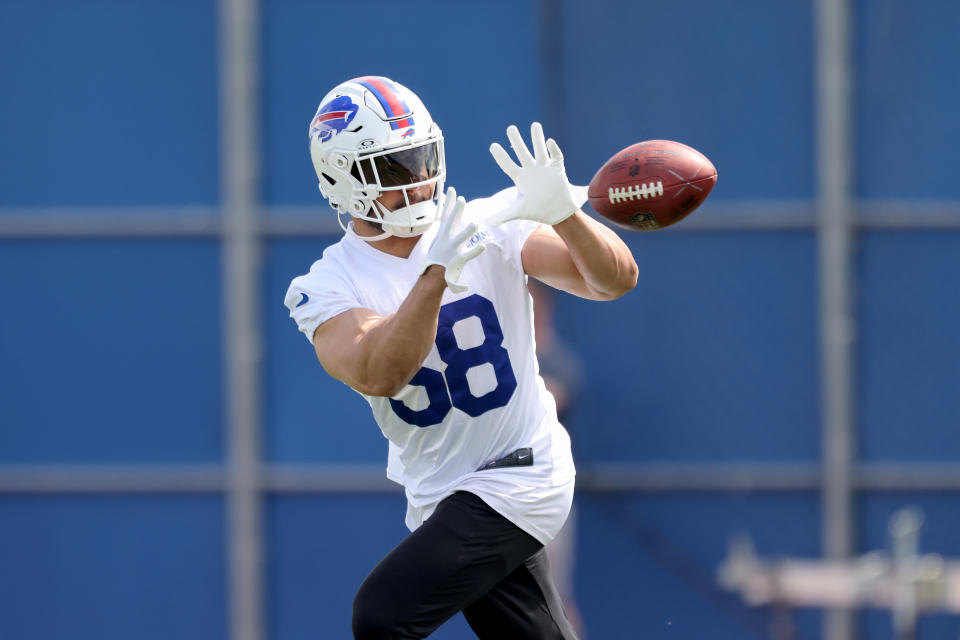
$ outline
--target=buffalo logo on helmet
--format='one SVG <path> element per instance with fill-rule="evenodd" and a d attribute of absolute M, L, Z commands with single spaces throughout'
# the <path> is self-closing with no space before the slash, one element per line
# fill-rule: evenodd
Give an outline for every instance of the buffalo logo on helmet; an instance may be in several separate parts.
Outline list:
<path fill-rule="evenodd" d="M 339 96 L 320 106 L 310 126 L 310 137 L 318 136 L 321 143 L 325 142 L 345 129 L 358 113 L 358 105 L 354 104 L 349 96 Z"/>

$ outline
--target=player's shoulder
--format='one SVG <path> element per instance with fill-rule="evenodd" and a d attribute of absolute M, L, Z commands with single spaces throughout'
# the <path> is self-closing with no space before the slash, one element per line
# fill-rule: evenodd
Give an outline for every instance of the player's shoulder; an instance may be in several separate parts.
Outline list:
<path fill-rule="evenodd" d="M 312 263 L 307 273 L 300 275 L 295 279 L 312 280 L 322 280 L 328 277 L 335 277 L 338 273 L 346 271 L 346 258 L 343 248 L 343 238 L 340 241 L 336 242 L 325 248 L 320 258 Z"/>
<path fill-rule="evenodd" d="M 333 290 L 351 290 L 355 288 L 351 276 L 351 270 L 348 265 L 348 260 L 344 248 L 344 238 L 330 245 L 323 252 L 321 258 L 312 263 L 308 272 L 294 277 L 289 285 L 285 300 L 299 301 L 303 296 L 309 296 L 314 293 Z"/>

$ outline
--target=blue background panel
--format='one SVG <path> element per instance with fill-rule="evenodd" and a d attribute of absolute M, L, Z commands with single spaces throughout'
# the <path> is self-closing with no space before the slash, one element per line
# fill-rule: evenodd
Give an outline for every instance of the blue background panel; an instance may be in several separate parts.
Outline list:
<path fill-rule="evenodd" d="M 0 5 L 0 77 L 4 78 L 0 137 L 5 151 L 0 155 L 0 207 L 58 206 L 85 207 L 97 206 L 215 204 L 219 188 L 218 151 L 216 3 L 212 0 L 148 0 L 132 3 L 107 1 L 5 0 Z"/>
<path fill-rule="evenodd" d="M 222 458 L 222 417 L 219 246 L 211 240 L 158 241 L 154 240 L 0 241 L 0 378 L 3 382 L 3 400 L 0 407 L 0 463 L 213 461 Z"/>
<path fill-rule="evenodd" d="M 587 383 L 572 423 L 577 459 L 629 461 L 726 461 L 741 460 L 812 461 L 818 456 L 819 403 L 817 385 L 814 237 L 808 232 L 666 233 L 625 235 L 641 271 L 637 288 L 617 301 L 598 303 L 563 295 L 557 299 L 557 331 L 575 345 L 584 361 Z"/>
<path fill-rule="evenodd" d="M 311 345 L 299 331 L 283 302 L 289 283 L 294 277 L 308 272 L 311 264 L 321 256 L 324 248 L 340 237 L 275 240 L 265 246 L 264 329 L 268 348 L 265 361 L 265 428 L 263 450 L 266 460 L 288 463 L 321 462 L 338 464 L 357 463 L 386 464 L 387 442 L 373 419 L 369 406 L 363 398 L 344 384 L 329 377 L 320 364 Z"/>
<path fill-rule="evenodd" d="M 748 534 L 760 556 L 819 556 L 819 508 L 816 494 L 722 494 L 682 493 L 651 495 L 580 494 L 578 498 L 577 563 L 577 597 L 589 637 L 616 640 L 709 638 L 713 640 L 767 639 L 765 612 L 747 608 L 737 596 L 717 588 L 716 571 L 728 552 L 728 545 L 737 535 Z M 807 612 L 796 615 L 798 638 L 818 638 L 819 615 Z"/>
<path fill-rule="evenodd" d="M 859 500 L 858 511 L 860 538 L 860 553 L 878 550 L 890 552 L 892 539 L 889 534 L 890 518 L 899 510 L 907 507 L 918 509 L 924 518 L 924 524 L 919 536 L 919 550 L 920 554 L 935 553 L 954 560 L 960 555 L 960 536 L 956 535 L 960 527 L 960 493 L 865 493 Z M 957 637 L 960 633 L 960 615 L 930 614 L 921 618 L 916 640 L 938 640 Z M 873 640 L 895 640 L 890 612 L 871 611 L 860 616 L 861 624 L 861 637 Z"/>
<path fill-rule="evenodd" d="M 328 210 L 317 189 L 317 180 L 309 157 L 307 128 L 322 98 L 339 83 L 363 75 L 385 75 L 415 91 L 445 135 L 449 183 L 468 198 L 488 195 L 510 184 L 488 153 L 489 144 L 496 139 L 506 144 L 505 128 L 511 123 L 524 124 L 543 117 L 539 107 L 540 91 L 536 2 L 487 1 L 480 10 L 472 3 L 417 0 L 399 6 L 390 0 L 373 0 L 362 3 L 319 3 L 306 0 L 266 0 L 263 7 L 264 95 L 263 121 L 264 169 L 264 200 L 270 204 L 316 204 Z"/>
<path fill-rule="evenodd" d="M 0 637 L 7 639 L 54 640 L 101 640 L 105 638 L 127 638 L 141 640 L 211 640 L 226 639 L 224 521 L 222 500 L 208 497 L 0 497 Z"/>
<path fill-rule="evenodd" d="M 858 379 L 860 447 L 862 458 L 869 460 L 913 460 L 948 461 L 956 459 L 960 448 L 960 435 L 956 418 L 960 413 L 960 396 L 957 385 L 960 375 L 960 290 L 956 278 L 960 232 L 936 231 L 893 232 L 871 231 L 861 235 L 857 268 L 860 279 L 859 308 Z"/>
<path fill-rule="evenodd" d="M 640 3 L 627 0 L 600 0 L 588 3 L 564 0 L 563 70 L 566 134 L 563 146 L 570 178 L 585 184 L 611 155 L 632 143 L 649 139 L 673 139 L 697 148 L 714 162 L 720 177 L 711 199 L 807 199 L 813 195 L 813 67 L 812 3 L 805 2 L 773 3 L 756 0 L 745 2 L 718 2 L 706 0 L 678 3 Z"/>
<path fill-rule="evenodd" d="M 946 60 L 956 60 L 959 53 L 956 34 L 960 32 L 960 4 L 931 0 L 855 0 L 853 51 L 856 70 L 854 89 L 857 117 L 853 118 L 855 132 L 856 194 L 866 199 L 960 199 L 960 183 L 956 178 L 956 144 L 960 137 L 960 85 L 944 66 Z"/>

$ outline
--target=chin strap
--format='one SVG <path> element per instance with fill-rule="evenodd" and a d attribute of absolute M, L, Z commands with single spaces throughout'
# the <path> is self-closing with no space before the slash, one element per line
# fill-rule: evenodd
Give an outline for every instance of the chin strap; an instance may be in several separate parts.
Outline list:
<path fill-rule="evenodd" d="M 374 236 L 364 236 L 359 234 L 354 230 L 354 226 L 348 222 L 345 223 L 343 216 L 345 215 L 352 220 L 351 216 L 338 211 L 337 213 L 338 221 L 342 229 L 348 234 L 354 237 L 367 242 L 373 242 L 385 239 L 394 235 L 394 234 L 389 231 L 384 230 L 381 234 Z"/>
<path fill-rule="evenodd" d="M 429 229 L 432 224 L 424 225 L 422 230 L 417 227 L 411 227 L 417 232 L 406 234 L 398 234 L 386 229 L 380 234 L 373 236 L 367 236 L 358 234 L 354 229 L 354 224 L 344 223 L 343 218 L 343 214 L 338 213 L 338 221 L 342 229 L 347 233 L 354 237 L 367 242 L 374 242 L 391 237 L 413 237 L 421 235 Z"/>

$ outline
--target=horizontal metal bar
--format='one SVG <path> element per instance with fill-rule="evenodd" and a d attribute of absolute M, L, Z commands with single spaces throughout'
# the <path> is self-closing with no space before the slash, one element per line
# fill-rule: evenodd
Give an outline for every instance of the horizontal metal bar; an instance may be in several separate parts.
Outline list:
<path fill-rule="evenodd" d="M 950 463 L 862 463 L 854 468 L 854 485 L 857 489 L 869 491 L 960 491 L 960 464 Z"/>
<path fill-rule="evenodd" d="M 755 230 L 759 231 L 774 230 L 814 229 L 816 217 L 815 203 L 811 201 L 788 200 L 774 201 L 748 200 L 750 201 L 717 201 L 706 205 L 680 223 L 670 227 L 668 231 L 672 233 L 737 230 Z"/>
<path fill-rule="evenodd" d="M 821 488 L 822 470 L 818 464 L 742 463 L 712 463 L 608 464 L 581 465 L 576 486 L 581 491 L 604 492 L 669 492 L 674 491 L 741 492 L 814 491 Z M 43 493 L 219 493 L 227 491 L 229 483 L 225 468 L 218 465 L 167 466 L 163 465 L 136 466 L 0 465 L 0 494 Z M 256 490 L 271 493 L 397 493 L 402 488 L 386 478 L 382 465 L 265 465 L 257 475 Z M 861 463 L 853 468 L 852 486 L 859 491 L 960 491 L 960 464 L 918 463 Z"/>
<path fill-rule="evenodd" d="M 180 237 L 199 236 L 206 237 L 222 235 L 222 217 L 216 207 L 184 207 L 180 208 L 78 209 L 68 208 L 46 209 L 0 209 L 0 238 Z M 815 203 L 806 201 L 719 201 L 705 206 L 703 211 L 670 228 L 669 233 L 680 232 L 811 230 L 815 228 Z M 960 201 L 867 201 L 855 203 L 858 213 L 854 223 L 858 229 L 890 229 L 894 230 L 927 229 L 960 230 Z M 339 235 L 341 231 L 334 212 L 322 203 L 311 207 L 282 206 L 265 208 L 256 212 L 254 234 L 265 237 L 286 237 Z"/>
<path fill-rule="evenodd" d="M 855 223 L 861 228 L 874 229 L 960 229 L 960 201 L 861 201 L 854 204 L 856 211 Z"/>
<path fill-rule="evenodd" d="M 0 466 L 0 494 L 43 493 L 135 493 L 220 493 L 226 491 L 228 485 L 225 468 L 218 466 L 69 466 L 65 465 L 35 466 Z"/>
<path fill-rule="evenodd" d="M 384 465 L 343 465 L 325 466 L 275 466 L 265 470 L 263 480 L 263 490 L 279 493 L 389 493 L 402 492 L 402 486 L 386 478 Z"/>
<path fill-rule="evenodd" d="M 817 464 L 784 464 L 754 463 L 750 464 L 664 464 L 642 465 L 597 465 L 584 468 L 578 472 L 578 489 L 600 491 L 816 491 L 822 487 L 822 468 Z M 853 464 L 851 482 L 854 489 L 862 491 L 960 491 L 960 464 L 920 463 L 870 463 Z"/>
<path fill-rule="evenodd" d="M 323 202 L 316 206 L 306 207 L 273 207 L 265 211 L 260 218 L 260 231 L 262 235 L 277 237 L 291 236 L 330 235 L 338 235 L 343 232 L 337 220 L 337 213 Z"/>
<path fill-rule="evenodd" d="M 188 207 L 173 209 L 86 210 L 76 209 L 0 210 L 0 238 L 115 237 L 153 237 L 218 236 L 222 230 L 218 211 L 212 208 Z"/>
<path fill-rule="evenodd" d="M 811 491 L 819 489 L 821 481 L 820 466 L 811 464 L 713 464 L 682 463 L 678 464 L 600 464 L 578 469 L 577 490 L 604 492 L 633 491 L 642 492 L 683 491 L 725 491 L 740 492 L 763 491 Z"/>

